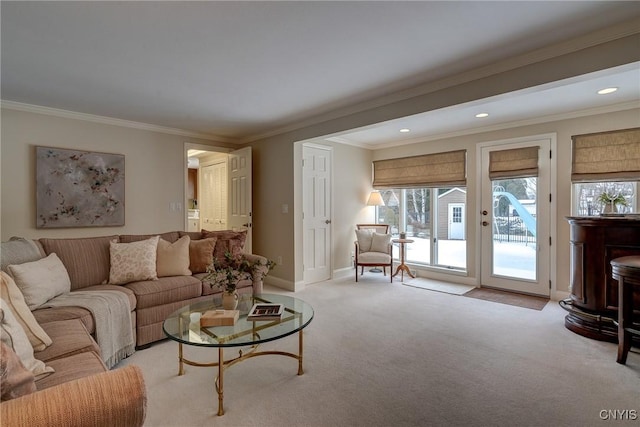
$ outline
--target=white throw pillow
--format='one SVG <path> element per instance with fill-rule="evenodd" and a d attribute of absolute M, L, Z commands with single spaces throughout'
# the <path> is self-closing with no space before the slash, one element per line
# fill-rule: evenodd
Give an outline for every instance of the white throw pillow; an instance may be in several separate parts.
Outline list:
<path fill-rule="evenodd" d="M 63 263 L 55 253 L 51 253 L 50 255 L 39 260 L 16 265 L 9 265 L 8 270 L 24 297 L 26 303 L 31 311 L 41 306 L 51 299 L 57 296 L 70 291 L 71 284 L 69 275 Z"/>
<path fill-rule="evenodd" d="M 25 367 L 32 372 L 37 379 L 43 378 L 53 372 L 54 369 L 45 365 L 42 361 L 35 359 L 32 347 L 27 336 L 12 312 L 8 305 L 4 300 L 0 299 L 0 338 L 3 343 L 11 348 L 18 356 Z"/>
<path fill-rule="evenodd" d="M 368 252 L 371 250 L 373 230 L 369 229 L 363 229 L 361 230 L 355 230 L 357 238 L 360 253 L 361 252 Z"/>
<path fill-rule="evenodd" d="M 163 239 L 159 239 L 157 249 L 157 277 L 176 276 L 191 275 L 192 273 L 189 268 L 190 262 L 189 250 L 190 240 L 190 236 L 186 235 L 171 243 Z"/>
<path fill-rule="evenodd" d="M 124 284 L 136 281 L 149 280 L 158 280 L 156 265 L 159 236 L 155 236 L 146 240 L 128 243 L 118 243 L 114 241 L 110 242 L 110 267 L 109 284 Z"/>
<path fill-rule="evenodd" d="M 380 234 L 374 232 L 372 236 L 371 252 L 381 252 L 388 253 L 388 246 L 390 242 L 391 236 L 390 234 Z"/>
<path fill-rule="evenodd" d="M 8 305 L 11 309 L 13 314 L 21 325 L 28 338 L 34 350 L 39 351 L 43 350 L 53 343 L 51 339 L 38 323 L 27 305 L 23 295 L 13 279 L 6 272 L 0 272 L 0 296 Z"/>

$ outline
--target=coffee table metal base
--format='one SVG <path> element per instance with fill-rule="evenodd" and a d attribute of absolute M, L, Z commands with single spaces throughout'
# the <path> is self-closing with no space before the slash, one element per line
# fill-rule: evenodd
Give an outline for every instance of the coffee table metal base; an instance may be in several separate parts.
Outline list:
<path fill-rule="evenodd" d="M 215 386 L 218 397 L 218 416 L 224 415 L 224 370 L 242 361 L 253 357 L 269 355 L 277 355 L 290 357 L 298 360 L 298 370 L 297 375 L 303 375 L 303 330 L 298 331 L 298 354 L 281 351 L 257 351 L 258 345 L 251 346 L 249 350 L 245 352 L 239 349 L 239 356 L 229 360 L 224 360 L 224 347 L 218 347 L 218 362 L 202 363 L 189 360 L 184 357 L 183 350 L 183 344 L 178 341 L 178 355 L 179 363 L 178 376 L 184 375 L 184 364 L 197 367 L 218 367 L 218 374 L 215 382 Z"/>

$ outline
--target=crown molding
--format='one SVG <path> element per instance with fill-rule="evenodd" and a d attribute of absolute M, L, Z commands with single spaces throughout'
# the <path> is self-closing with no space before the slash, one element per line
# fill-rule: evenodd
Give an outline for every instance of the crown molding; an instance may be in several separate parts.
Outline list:
<path fill-rule="evenodd" d="M 114 118 L 54 108 L 23 103 L 7 100 L 1 100 L 0 104 L 2 108 L 13 110 L 33 113 L 84 121 L 134 129 L 193 138 L 202 139 L 219 143 L 239 145 L 240 141 L 214 135 L 161 126 L 157 125 Z"/>
<path fill-rule="evenodd" d="M 336 109 L 330 112 L 318 115 L 264 132 L 248 136 L 242 139 L 244 143 L 253 142 L 304 128 L 381 107 L 463 84 L 538 63 L 602 44 L 640 33 L 637 21 L 634 19 L 581 36 L 535 50 L 484 66 L 454 75 L 419 85 L 371 100 Z"/>

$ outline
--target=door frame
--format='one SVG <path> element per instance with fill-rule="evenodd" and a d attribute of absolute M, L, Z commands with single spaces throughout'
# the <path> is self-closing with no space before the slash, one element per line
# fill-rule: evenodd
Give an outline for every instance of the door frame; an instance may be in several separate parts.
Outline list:
<path fill-rule="evenodd" d="M 548 140 L 551 151 L 551 156 L 549 166 L 549 188 L 551 200 L 549 204 L 549 236 L 543 237 L 551 239 L 551 244 L 549 248 L 549 290 L 549 296 L 553 299 L 557 299 L 558 288 L 557 279 L 557 249 L 558 245 L 557 238 L 557 143 L 557 133 L 547 133 L 503 140 L 488 141 L 476 144 L 476 203 L 477 209 L 473 220 L 477 223 L 476 232 L 476 236 L 477 248 L 475 252 L 475 264 L 477 267 L 476 286 L 482 287 L 482 220 L 482 150 L 487 147 L 491 147 L 544 140 Z"/>

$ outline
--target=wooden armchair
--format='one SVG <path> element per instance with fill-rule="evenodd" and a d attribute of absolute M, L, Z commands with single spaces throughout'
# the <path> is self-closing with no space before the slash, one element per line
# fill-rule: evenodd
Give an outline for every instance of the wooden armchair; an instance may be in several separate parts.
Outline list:
<path fill-rule="evenodd" d="M 356 282 L 358 281 L 358 265 L 361 269 L 360 275 L 364 274 L 364 267 L 382 267 L 384 276 L 386 276 L 386 268 L 390 267 L 390 281 L 393 282 L 392 269 L 392 250 L 391 237 L 388 224 L 356 224 L 355 258 Z"/>

